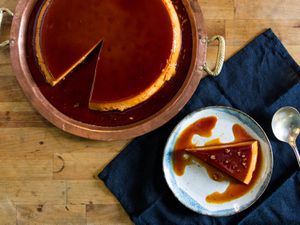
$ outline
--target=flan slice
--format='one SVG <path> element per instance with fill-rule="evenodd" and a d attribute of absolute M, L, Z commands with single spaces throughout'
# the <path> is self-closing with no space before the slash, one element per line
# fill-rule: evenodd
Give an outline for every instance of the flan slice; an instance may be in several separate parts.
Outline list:
<path fill-rule="evenodd" d="M 187 152 L 204 161 L 210 165 L 220 170 L 234 178 L 246 184 L 249 184 L 252 178 L 253 173 L 256 167 L 258 151 L 258 141 L 249 141 L 247 142 L 237 143 L 233 144 L 229 144 L 214 146 L 207 146 L 194 148 L 190 149 L 186 149 Z"/>
<path fill-rule="evenodd" d="M 115 31 L 118 35 L 108 36 L 103 43 L 103 48 L 99 55 L 93 84 L 90 96 L 89 108 L 93 110 L 107 111 L 116 110 L 122 111 L 135 106 L 145 101 L 161 89 L 164 84 L 176 73 L 176 68 L 181 48 L 182 41 L 180 24 L 178 16 L 171 0 L 152 0 L 146 2 L 133 0 L 135 7 L 130 8 L 126 7 L 125 14 L 123 21 L 131 20 L 134 18 L 136 22 L 128 21 L 126 27 L 114 27 Z M 117 33 L 124 28 L 124 33 Z M 120 15 L 124 15 L 123 11 Z"/>
<path fill-rule="evenodd" d="M 37 59 L 40 68 L 45 77 L 46 81 L 53 86 L 54 86 L 67 76 L 74 69 L 85 60 L 88 55 L 99 45 L 102 40 L 99 36 L 96 40 L 80 40 L 76 37 L 72 36 L 67 28 L 68 24 L 68 15 L 65 19 L 65 35 L 62 36 L 64 27 L 62 25 L 58 26 L 59 21 L 61 24 L 61 19 L 57 17 L 57 15 L 64 16 L 64 12 L 59 12 L 62 8 L 56 8 L 56 1 L 46 0 L 41 8 L 37 19 L 35 41 L 35 47 Z M 54 18 L 49 18 L 56 9 L 58 14 L 53 16 Z M 53 21 L 56 17 L 58 22 Z M 48 10 L 53 4 L 55 6 Z M 69 24 L 73 24 L 71 20 Z M 69 9 L 65 8 L 66 12 Z M 52 39 L 52 42 L 47 40 Z M 49 37 L 45 37 L 46 34 Z"/>

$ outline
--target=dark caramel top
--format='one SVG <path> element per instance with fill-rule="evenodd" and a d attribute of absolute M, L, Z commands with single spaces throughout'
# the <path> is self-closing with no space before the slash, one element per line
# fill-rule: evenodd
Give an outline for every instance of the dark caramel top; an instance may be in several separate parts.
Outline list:
<path fill-rule="evenodd" d="M 253 172 L 251 166 L 255 168 L 257 155 L 257 141 L 250 141 L 246 142 L 232 144 L 228 144 L 212 146 L 196 148 L 187 149 L 187 152 L 192 154 L 197 157 L 211 165 L 212 165 L 240 181 L 245 183 L 249 183 L 252 177 Z M 254 157 L 256 159 L 251 159 Z"/>
<path fill-rule="evenodd" d="M 153 83 L 158 77 L 165 66 L 172 50 L 173 31 L 169 13 L 162 0 L 132 0 L 128 1 L 120 0 L 72 0 L 72 2 L 65 0 L 49 0 L 44 4 L 49 4 L 43 16 L 43 21 L 40 29 L 41 47 L 41 51 L 46 65 L 54 78 L 65 71 L 94 45 L 101 39 L 103 39 L 103 46 L 100 57 L 99 76 L 96 77 L 96 84 L 93 92 L 92 100 L 96 102 L 120 100 L 138 94 Z"/>
<path fill-rule="evenodd" d="M 42 5 L 46 0 L 37 1 L 29 19 L 26 38 L 26 58 L 31 73 L 34 80 L 44 97 L 59 111 L 69 117 L 81 122 L 101 126 L 107 126 L 111 127 L 127 125 L 141 121 L 158 112 L 170 102 L 182 86 L 190 69 L 192 58 L 193 45 L 192 38 L 192 28 L 188 14 L 182 0 L 176 0 L 172 1 L 176 10 L 181 25 L 182 37 L 182 49 L 177 64 L 176 73 L 169 82 L 166 82 L 162 88 L 154 95 L 146 101 L 139 105 L 123 112 L 117 111 L 103 112 L 90 110 L 89 107 L 90 90 L 91 91 L 99 49 L 95 49 L 85 62 L 81 64 L 64 80 L 53 87 L 45 82 L 44 74 L 41 71 L 37 61 L 35 49 L 35 39 L 37 19 Z"/>

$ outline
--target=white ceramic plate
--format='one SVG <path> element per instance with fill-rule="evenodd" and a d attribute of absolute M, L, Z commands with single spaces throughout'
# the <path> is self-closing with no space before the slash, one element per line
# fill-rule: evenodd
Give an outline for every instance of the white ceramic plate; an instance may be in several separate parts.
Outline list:
<path fill-rule="evenodd" d="M 239 212 L 251 206 L 262 194 L 266 188 L 270 180 L 273 167 L 273 156 L 271 146 L 267 136 L 261 127 L 250 117 L 241 111 L 227 107 L 208 107 L 192 113 L 183 119 L 175 128 L 172 132 L 166 144 L 163 159 L 163 168 L 166 180 L 170 188 L 179 201 L 192 210 L 201 214 L 213 216 L 228 216 Z M 205 138 L 195 134 L 193 138 L 193 143 L 200 146 L 209 141 L 220 137 L 222 143 L 227 143 L 233 141 L 234 137 L 232 131 L 233 124 L 239 124 L 253 137 L 260 142 L 262 158 L 262 165 L 260 177 L 250 191 L 241 197 L 225 203 L 219 204 L 214 204 L 206 202 L 206 197 L 215 192 L 223 193 L 227 189 L 229 182 L 225 181 L 221 182 L 217 182 L 210 178 L 207 173 L 205 168 L 200 165 L 195 163 L 187 166 L 185 170 L 184 175 L 180 176 L 176 175 L 173 169 L 173 165 L 172 156 L 175 144 L 177 139 L 180 135 L 188 126 L 202 118 L 211 116 L 216 116 L 218 120 L 211 137 Z"/>

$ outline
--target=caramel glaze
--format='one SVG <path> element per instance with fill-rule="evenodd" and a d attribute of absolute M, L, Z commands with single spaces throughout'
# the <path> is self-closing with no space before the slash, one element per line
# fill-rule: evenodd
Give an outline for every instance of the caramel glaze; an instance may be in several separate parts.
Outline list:
<path fill-rule="evenodd" d="M 217 117 L 213 116 L 209 117 L 207 117 L 199 120 L 187 127 L 177 140 L 175 148 L 173 155 L 173 162 L 175 173 L 180 176 L 183 175 L 186 165 L 188 165 L 192 163 L 191 157 L 187 158 L 183 156 L 186 154 L 186 153 L 184 149 L 189 148 L 195 147 L 192 142 L 192 137 L 196 134 L 197 134 L 204 137 L 209 137 L 212 135 L 212 131 L 215 126 L 217 121 Z"/>
<path fill-rule="evenodd" d="M 53 76 L 64 72 L 85 53 L 86 49 L 90 49 L 99 39 L 103 39 L 103 47 L 100 60 L 101 64 L 101 77 L 97 78 L 102 82 L 97 82 L 96 91 L 93 92 L 93 100 L 97 102 L 115 101 L 137 95 L 149 86 L 157 79 L 169 58 L 172 49 L 173 35 L 171 20 L 167 10 L 162 0 L 132 0 L 128 1 L 120 0 L 72 0 L 72 4 L 67 0 L 50 0 L 49 6 L 44 15 L 42 25 L 40 31 L 41 41 L 41 49 L 47 65 Z"/>
<path fill-rule="evenodd" d="M 29 21 L 26 45 L 26 50 L 27 62 L 31 73 L 37 85 L 47 100 L 57 109 L 64 114 L 78 121 L 99 126 L 119 126 L 126 125 L 143 120 L 154 114 L 164 107 L 175 95 L 178 92 L 188 73 L 191 61 L 192 49 L 191 25 L 186 11 L 181 0 L 173 0 L 174 5 L 179 17 L 182 33 L 182 47 L 177 65 L 176 75 L 168 82 L 154 95 L 151 98 L 137 106 L 122 112 L 115 111 L 111 112 L 95 112 L 88 109 L 89 98 L 98 55 L 101 46 L 93 52 L 80 67 L 77 68 L 62 82 L 53 87 L 46 83 L 37 63 L 36 56 L 34 49 L 34 34 L 37 15 L 44 1 L 40 0 L 36 4 Z M 126 32 L 126 24 L 119 33 Z M 158 29 L 165 25 L 160 23 L 156 25 Z M 73 3 L 67 5 L 66 9 L 72 7 Z M 152 18 L 156 17 L 155 12 L 153 12 Z M 126 8 L 127 2 L 122 1 Z M 148 4 L 148 1 L 144 0 L 144 4 Z M 127 42 L 123 41 L 125 47 Z M 138 82 L 144 82 L 144 79 Z M 162 58 L 164 53 L 162 50 Z M 139 25 L 137 21 L 137 26 Z"/>
<path fill-rule="evenodd" d="M 191 155 L 188 157 L 184 157 L 186 153 L 184 150 L 186 148 L 197 147 L 192 144 L 192 138 L 194 134 L 200 134 L 197 130 L 198 124 L 199 122 L 203 124 L 203 119 L 191 125 L 182 132 L 176 143 L 173 155 L 173 165 L 175 173 L 179 176 L 183 175 L 186 166 L 196 162 L 203 166 L 206 169 L 209 176 L 216 181 L 229 181 L 229 185 L 224 193 L 215 192 L 205 198 L 208 203 L 219 204 L 226 202 L 236 199 L 244 195 L 251 190 L 256 183 L 260 175 L 261 170 L 262 166 L 262 162 L 260 145 L 258 151 L 258 155 L 256 167 L 251 182 L 247 185 L 232 178 L 226 174 L 218 170 L 199 159 Z M 252 136 L 248 134 L 244 128 L 238 124 L 235 124 L 232 129 L 235 139 L 232 143 L 236 143 L 241 142 L 255 140 Z M 218 138 L 205 143 L 205 146 L 222 144 Z M 207 133 L 211 133 L 214 126 L 206 126 L 206 131 L 202 130 L 202 132 Z M 212 119 L 208 117 L 209 118 L 204 118 L 204 123 L 208 123 L 208 121 Z"/>

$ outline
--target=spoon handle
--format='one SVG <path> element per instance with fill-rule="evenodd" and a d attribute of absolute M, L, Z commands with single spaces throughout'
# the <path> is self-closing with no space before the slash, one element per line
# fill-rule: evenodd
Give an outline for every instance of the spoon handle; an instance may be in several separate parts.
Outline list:
<path fill-rule="evenodd" d="M 290 143 L 291 146 L 294 151 L 296 158 L 299 166 L 300 168 L 300 156 L 296 143 L 294 142 L 295 143 Z"/>

